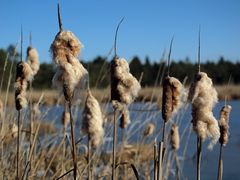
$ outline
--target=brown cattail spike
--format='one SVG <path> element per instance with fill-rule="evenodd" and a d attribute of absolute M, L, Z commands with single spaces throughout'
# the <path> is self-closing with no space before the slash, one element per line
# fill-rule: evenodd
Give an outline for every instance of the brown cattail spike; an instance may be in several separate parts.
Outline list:
<path fill-rule="evenodd" d="M 172 116 L 179 108 L 181 105 L 181 97 L 182 85 L 179 80 L 173 77 L 171 77 L 167 76 L 164 80 L 163 85 L 162 106 L 162 116 L 164 121 L 167 122 Z"/>
<path fill-rule="evenodd" d="M 180 139 L 179 134 L 178 127 L 175 123 L 172 125 L 171 132 L 171 145 L 173 150 L 178 150 L 180 146 Z"/>
<path fill-rule="evenodd" d="M 221 109 L 220 114 L 219 126 L 220 128 L 220 136 L 219 141 L 221 145 L 226 145 L 228 143 L 229 135 L 229 117 L 231 110 L 232 109 L 230 105 L 226 105 Z"/>

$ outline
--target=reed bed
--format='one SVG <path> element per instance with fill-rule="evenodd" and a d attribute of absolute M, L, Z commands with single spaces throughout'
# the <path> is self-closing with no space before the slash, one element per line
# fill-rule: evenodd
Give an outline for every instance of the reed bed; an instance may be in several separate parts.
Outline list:
<path fill-rule="evenodd" d="M 58 14 L 59 30 L 50 46 L 50 50 L 53 61 L 56 65 L 56 72 L 53 78 L 53 84 L 58 90 L 47 90 L 39 91 L 30 86 L 39 68 L 37 51 L 30 45 L 27 51 L 27 61 L 20 60 L 17 66 L 15 82 L 15 95 L 8 89 L 5 93 L 1 88 L 0 101 L 0 125 L 1 129 L 0 138 L 0 179 L 115 179 L 185 179 L 184 169 L 186 161 L 193 155 L 186 154 L 192 130 L 197 134 L 197 171 L 195 178 L 200 179 L 200 166 L 202 151 L 205 147 L 203 141 L 210 138 L 211 149 L 218 140 L 220 144 L 219 165 L 217 178 L 222 180 L 223 172 L 223 148 L 229 140 L 229 123 L 231 106 L 226 104 L 221 110 L 219 122 L 214 116 L 213 109 L 219 98 L 223 99 L 227 95 L 229 99 L 239 98 L 240 86 L 216 87 L 206 73 L 199 71 L 196 75 L 194 81 L 190 87 L 186 86 L 178 79 L 170 76 L 170 58 L 172 46 L 171 41 L 168 63 L 167 76 L 164 69 L 160 70 L 157 78 L 163 79 L 163 86 L 147 87 L 141 89 L 140 81 L 131 74 L 127 60 L 118 57 L 116 50 L 117 33 L 122 20 L 117 26 L 114 45 L 115 53 L 111 65 L 111 87 L 104 89 L 94 89 L 86 88 L 85 84 L 90 77 L 87 71 L 77 58 L 81 51 L 82 43 L 72 32 L 63 29 L 60 12 L 60 5 L 58 5 Z M 184 119 L 186 112 L 192 118 Z M 188 112 L 192 104 L 192 115 Z M 14 101 L 17 111 L 13 111 Z M 27 93 L 29 84 L 31 93 Z M 185 98 L 188 90 L 188 102 Z M 13 76 L 9 76 L 9 83 Z"/>

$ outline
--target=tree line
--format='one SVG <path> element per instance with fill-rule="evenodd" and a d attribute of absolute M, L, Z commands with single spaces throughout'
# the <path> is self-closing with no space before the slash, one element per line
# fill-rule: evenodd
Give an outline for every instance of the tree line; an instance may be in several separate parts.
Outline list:
<path fill-rule="evenodd" d="M 129 61 L 130 71 L 136 78 L 141 79 L 141 86 L 157 86 L 161 85 L 162 78 L 165 74 L 167 70 L 165 58 L 153 62 L 147 57 L 143 60 L 136 56 Z M 232 62 L 229 60 L 224 59 L 224 57 L 220 57 L 218 61 L 213 61 L 209 60 L 201 64 L 201 71 L 206 72 L 213 80 L 214 84 L 224 85 L 228 83 L 229 79 L 231 79 L 231 83 L 238 84 L 240 83 L 240 61 Z M 110 85 L 110 63 L 111 59 L 104 57 L 99 56 L 90 61 L 82 61 L 83 66 L 88 70 L 90 79 L 90 87 L 104 88 Z M 0 78 L 2 89 L 3 91 L 7 87 L 10 75 L 12 76 L 10 84 L 10 90 L 12 90 L 15 77 L 15 70 L 17 61 L 21 58 L 18 52 L 14 52 L 14 46 L 10 45 L 7 49 L 0 49 Z M 189 84 L 193 79 L 198 67 L 197 63 L 194 63 L 187 58 L 183 60 L 172 61 L 170 67 L 170 75 L 176 77 L 181 81 Z M 40 65 L 40 69 L 33 82 L 33 89 L 48 89 L 52 88 L 52 78 L 54 74 L 56 68 L 54 64 L 45 62 Z"/>

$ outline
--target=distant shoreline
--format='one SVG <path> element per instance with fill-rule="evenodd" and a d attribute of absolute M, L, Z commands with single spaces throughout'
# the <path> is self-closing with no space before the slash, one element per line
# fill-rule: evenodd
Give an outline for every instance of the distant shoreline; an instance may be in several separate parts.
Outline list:
<path fill-rule="evenodd" d="M 33 102 L 38 102 L 40 97 L 43 96 L 41 102 L 41 104 L 46 105 L 51 105 L 62 104 L 63 102 L 63 96 L 61 96 L 57 90 L 52 89 L 52 90 L 47 89 L 45 90 L 33 90 L 32 94 Z M 145 87 L 140 90 L 139 96 L 136 100 L 136 102 L 152 102 L 161 103 L 162 89 L 162 87 Z M 240 85 L 220 86 L 219 85 L 214 87 L 217 89 L 218 95 L 219 100 L 225 100 L 225 96 L 227 95 L 227 99 L 230 100 L 239 100 L 240 98 Z M 104 89 L 92 89 L 92 92 L 99 102 L 109 102 L 110 100 L 110 91 L 109 87 Z M 14 92 L 9 92 L 8 97 L 7 106 L 14 106 Z M 6 94 L 6 92 L 2 92 L 0 96 L 1 100 L 4 102 Z M 30 94 L 28 90 L 28 99 Z M 84 97 L 84 92 L 82 94 Z"/>

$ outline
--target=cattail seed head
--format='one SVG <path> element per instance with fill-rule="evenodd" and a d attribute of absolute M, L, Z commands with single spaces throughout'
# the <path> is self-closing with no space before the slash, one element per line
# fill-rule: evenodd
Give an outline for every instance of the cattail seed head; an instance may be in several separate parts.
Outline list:
<path fill-rule="evenodd" d="M 152 123 L 148 123 L 145 130 L 143 134 L 145 138 L 146 137 L 152 135 L 155 129 L 155 124 Z"/>
<path fill-rule="evenodd" d="M 162 116 L 164 121 L 167 122 L 172 116 L 178 110 L 181 105 L 181 92 L 183 88 L 182 85 L 179 80 L 173 77 L 171 77 L 167 76 L 164 80 L 163 85 L 162 104 Z"/>
<path fill-rule="evenodd" d="M 173 150 L 178 150 L 180 146 L 180 139 L 179 134 L 178 127 L 175 123 L 172 125 L 171 132 L 171 145 Z"/>
<path fill-rule="evenodd" d="M 200 72 L 196 74 L 195 79 L 190 88 L 189 92 L 188 99 L 192 104 L 192 118 L 193 128 L 194 130 L 201 139 L 204 140 L 207 138 L 211 138 L 211 142 L 209 146 L 210 150 L 212 148 L 215 143 L 216 143 L 220 136 L 219 128 L 218 125 L 217 121 L 213 115 L 212 111 L 214 106 L 217 102 L 218 100 L 216 91 L 212 84 L 212 80 L 208 77 L 206 73 Z"/>
<path fill-rule="evenodd" d="M 20 110 L 26 107 L 27 105 L 26 93 L 28 81 L 32 79 L 32 71 L 30 67 L 27 63 L 23 62 L 19 62 L 17 65 L 16 72 L 16 76 L 15 83 L 14 88 L 15 86 L 15 99 L 16 109 L 19 110 Z"/>
<path fill-rule="evenodd" d="M 123 129 L 127 127 L 127 126 L 130 122 L 129 112 L 127 108 L 128 107 L 124 107 L 120 112 L 121 112 L 120 125 L 119 124 L 120 128 L 122 128 Z"/>
<path fill-rule="evenodd" d="M 78 89 L 80 89 L 84 86 L 88 76 L 88 72 L 87 71 L 82 65 L 77 58 L 78 55 L 82 46 L 80 42 L 72 32 L 68 31 L 60 31 L 56 36 L 51 46 L 50 51 L 52 55 L 52 57 L 55 62 L 57 66 L 57 71 L 53 78 L 53 83 L 59 90 L 63 91 L 66 100 L 69 101 L 73 99 L 74 91 Z"/>
<path fill-rule="evenodd" d="M 91 93 L 89 89 L 88 91 L 88 94 L 86 100 L 84 109 L 83 113 L 82 126 L 82 131 L 85 133 L 87 133 L 91 141 L 91 145 L 94 149 L 95 148 L 100 145 L 101 141 L 102 143 L 104 133 L 103 124 L 103 119 L 101 110 L 100 106 L 98 102 Z"/>
<path fill-rule="evenodd" d="M 39 64 L 38 53 L 36 49 L 31 47 L 30 45 L 27 50 L 27 62 L 30 66 L 32 70 L 33 74 L 34 77 L 37 73 L 39 69 Z"/>
<path fill-rule="evenodd" d="M 137 80 L 130 72 L 129 66 L 127 62 L 124 58 L 115 58 L 111 63 L 111 98 L 112 102 L 114 100 L 127 105 L 133 102 L 134 100 L 138 95 L 138 93 L 141 87 L 138 81 Z"/>
<path fill-rule="evenodd" d="M 69 54 L 70 54 L 75 57 L 79 56 L 80 50 L 83 46 L 76 36 L 70 31 L 60 31 L 56 36 L 52 44 L 51 45 L 50 50 L 52 54 L 52 57 L 56 64 L 62 64 L 66 63 L 68 60 L 67 58 Z"/>
<path fill-rule="evenodd" d="M 228 143 L 229 135 L 229 118 L 231 110 L 232 109 L 230 105 L 226 105 L 221 109 L 220 114 L 219 126 L 220 128 L 220 136 L 219 140 L 220 144 L 225 145 Z"/>

